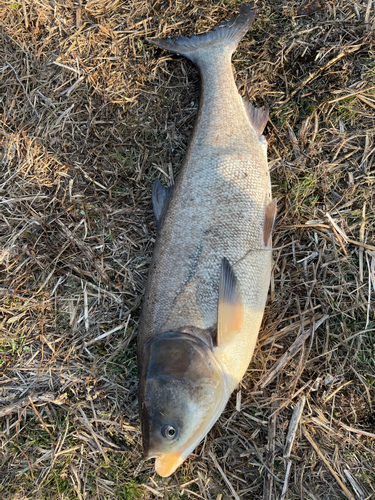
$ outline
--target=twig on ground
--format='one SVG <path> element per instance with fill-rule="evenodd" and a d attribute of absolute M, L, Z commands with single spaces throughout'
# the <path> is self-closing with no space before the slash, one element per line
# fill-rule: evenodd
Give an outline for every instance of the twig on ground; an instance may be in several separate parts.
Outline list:
<path fill-rule="evenodd" d="M 227 477 L 223 470 L 219 464 L 215 455 L 211 452 L 209 452 L 209 454 L 213 461 L 216 467 L 220 473 L 223 479 L 227 485 L 235 499 L 238 500 L 240 500 L 240 498 L 234 489 L 231 483 Z"/>
<path fill-rule="evenodd" d="M 109 464 L 109 460 L 100 442 L 87 417 L 82 408 L 78 408 L 83 417 L 83 421 L 85 426 L 90 432 L 92 436 L 106 463 L 107 464 Z"/>
<path fill-rule="evenodd" d="M 303 395 L 300 401 L 296 405 L 293 412 L 290 422 L 284 450 L 284 458 L 289 458 L 300 420 L 302 415 L 306 400 L 306 397 Z"/>
<path fill-rule="evenodd" d="M 340 422 L 339 421 L 339 425 L 343 428 L 349 432 L 351 432 L 362 435 L 370 437 L 375 439 L 375 434 L 359 429 L 357 429 L 347 425 Z"/>
<path fill-rule="evenodd" d="M 11 67 L 11 69 L 15 75 L 18 82 L 21 86 L 30 105 L 34 111 L 37 117 L 40 118 L 40 117 L 35 107 L 31 101 L 27 92 L 23 84 L 20 80 L 16 71 L 12 65 L 11 65 L 8 60 L 7 64 L 10 69 Z"/>
<path fill-rule="evenodd" d="M 325 315 L 317 321 L 311 328 L 303 333 L 299 336 L 288 350 L 275 364 L 270 371 L 265 374 L 261 379 L 258 384 L 258 388 L 264 389 L 274 378 L 282 369 L 295 355 L 301 348 L 303 343 L 320 325 L 326 321 L 330 317 L 327 315 Z"/>
<path fill-rule="evenodd" d="M 355 499 L 351 493 L 347 488 L 343 482 L 335 471 L 330 464 L 312 437 L 304 426 L 302 424 L 302 430 L 304 435 L 313 447 L 319 456 L 323 461 L 331 473 L 338 483 L 349 500 L 355 500 Z"/>
<path fill-rule="evenodd" d="M 122 329 L 126 330 L 124 331 L 126 332 L 131 316 L 129 313 L 127 320 L 123 322 L 119 325 L 111 330 L 102 334 L 94 339 L 91 340 L 84 344 L 87 347 L 97 342 L 102 340 L 112 334 Z"/>
<path fill-rule="evenodd" d="M 339 60 L 348 55 L 361 49 L 362 44 L 357 44 L 359 45 L 350 46 L 342 50 L 337 56 L 333 58 L 329 61 L 323 66 L 319 68 L 308 76 L 300 85 L 298 85 L 296 89 L 292 91 L 285 101 L 282 102 L 283 106 L 310 82 L 314 79 L 321 73 L 327 69 Z"/>
<path fill-rule="evenodd" d="M 347 469 L 344 469 L 344 473 L 351 485 L 351 486 L 356 494 L 359 498 L 361 500 L 366 500 L 366 496 L 358 484 L 358 483 L 354 478 L 349 472 Z"/>
<path fill-rule="evenodd" d="M 285 500 L 287 491 L 288 489 L 288 483 L 290 471 L 292 465 L 292 461 L 290 460 L 288 460 L 287 465 L 285 477 L 281 495 L 280 498 L 280 500 Z"/>
<path fill-rule="evenodd" d="M 108 282 L 109 278 L 106 272 L 98 262 L 91 248 L 86 244 L 68 228 L 65 225 L 59 218 L 57 221 L 60 226 L 69 239 L 77 245 L 86 256 L 89 260 L 91 264 L 95 267 L 104 281 Z"/>
<path fill-rule="evenodd" d="M 268 429 L 268 438 L 267 451 L 266 462 L 268 468 L 265 473 L 263 496 L 263 500 L 272 500 L 273 496 L 273 474 L 269 473 L 273 472 L 275 453 L 275 441 L 276 435 L 277 415 L 275 411 L 278 406 L 278 402 L 279 401 L 275 400 L 272 405 L 272 416 L 269 420 Z"/>
<path fill-rule="evenodd" d="M 18 401 L 0 409 L 0 417 L 4 417 L 13 413 L 28 406 L 31 401 L 33 404 L 44 403 L 53 403 L 59 405 L 63 405 L 67 396 L 68 395 L 64 394 L 56 396 L 52 393 L 44 393 L 46 394 L 33 395 L 22 399 Z"/>

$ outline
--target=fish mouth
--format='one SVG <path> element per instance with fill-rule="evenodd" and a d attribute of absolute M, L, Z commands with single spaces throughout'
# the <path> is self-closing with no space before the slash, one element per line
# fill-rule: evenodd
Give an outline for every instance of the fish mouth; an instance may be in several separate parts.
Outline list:
<path fill-rule="evenodd" d="M 175 472 L 175 471 L 181 464 L 185 459 L 180 453 L 173 452 L 157 457 L 155 461 L 155 471 L 162 477 L 168 477 Z"/>
<path fill-rule="evenodd" d="M 162 477 L 168 477 L 173 474 L 178 467 L 182 464 L 186 457 L 180 452 L 172 452 L 164 454 L 160 453 L 155 453 L 150 451 L 145 454 L 146 460 L 150 459 L 155 458 L 155 472 Z"/>

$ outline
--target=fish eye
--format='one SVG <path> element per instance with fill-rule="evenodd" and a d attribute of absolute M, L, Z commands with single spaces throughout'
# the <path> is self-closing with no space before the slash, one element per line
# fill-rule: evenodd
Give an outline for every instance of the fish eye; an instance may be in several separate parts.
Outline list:
<path fill-rule="evenodd" d="M 161 430 L 162 436 L 170 440 L 174 439 L 176 437 L 177 431 L 175 427 L 169 424 L 168 425 L 164 425 Z"/>

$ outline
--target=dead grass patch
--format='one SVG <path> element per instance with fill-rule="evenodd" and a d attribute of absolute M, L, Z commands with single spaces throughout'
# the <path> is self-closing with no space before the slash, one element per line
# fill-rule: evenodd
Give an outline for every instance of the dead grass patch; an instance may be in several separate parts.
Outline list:
<path fill-rule="evenodd" d="M 269 104 L 272 114 L 266 130 L 275 196 L 278 200 L 273 280 L 258 347 L 248 373 L 213 430 L 176 474 L 165 481 L 154 474 L 152 464 L 142 460 L 136 393 L 136 333 L 140 305 L 155 234 L 150 197 L 152 183 L 159 177 L 170 183 L 182 163 L 198 107 L 199 81 L 195 68 L 184 59 L 155 49 L 144 41 L 147 36 L 168 36 L 204 31 L 236 9 L 241 2 L 156 2 L 105 0 L 52 2 L 7 0 L 0 2 L 1 27 L 0 62 L 0 193 L 1 331 L 0 401 L 1 431 L 0 489 L 2 498 L 100 499 L 109 498 L 295 499 L 375 498 L 374 342 L 375 250 L 374 140 L 375 118 L 374 16 L 371 1 L 258 3 L 258 20 L 233 57 L 239 91 L 257 105 Z"/>

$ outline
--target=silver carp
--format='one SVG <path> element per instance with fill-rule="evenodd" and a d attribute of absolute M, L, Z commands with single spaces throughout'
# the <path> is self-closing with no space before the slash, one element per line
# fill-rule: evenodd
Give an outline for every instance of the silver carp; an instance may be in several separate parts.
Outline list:
<path fill-rule="evenodd" d="M 158 233 L 147 283 L 138 336 L 139 403 L 144 453 L 147 458 L 156 458 L 155 469 L 159 475 L 166 477 L 172 474 L 194 449 L 209 431 L 221 414 L 232 392 L 244 375 L 252 357 L 263 315 L 270 281 L 272 256 L 271 235 L 276 212 L 276 200 L 272 200 L 270 178 L 267 161 L 267 142 L 262 133 L 268 119 L 268 108 L 256 108 L 240 96 L 235 83 L 230 59 L 240 40 L 250 27 L 256 13 L 253 4 L 243 4 L 239 15 L 219 24 L 210 32 L 188 38 L 179 35 L 176 39 L 150 39 L 154 45 L 187 57 L 199 67 L 202 86 L 198 118 L 183 166 L 173 187 L 165 187 L 158 181 L 154 184 L 152 198 Z"/>

